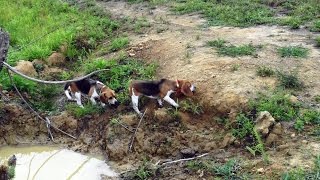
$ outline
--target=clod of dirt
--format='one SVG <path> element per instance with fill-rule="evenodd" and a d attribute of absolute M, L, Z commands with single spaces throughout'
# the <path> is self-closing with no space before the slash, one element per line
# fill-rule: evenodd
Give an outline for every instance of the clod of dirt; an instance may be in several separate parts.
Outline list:
<path fill-rule="evenodd" d="M 172 118 L 165 108 L 161 108 L 154 111 L 154 116 L 160 124 L 164 124 L 169 123 L 171 122 Z"/>
<path fill-rule="evenodd" d="M 59 48 L 59 52 L 60 52 L 65 55 L 67 52 L 68 48 L 67 44 L 62 44 Z"/>
<path fill-rule="evenodd" d="M 32 63 L 33 62 L 28 61 L 20 60 L 14 68 L 20 72 L 27 75 L 32 76 L 36 76 L 37 74 L 37 73 Z"/>
<path fill-rule="evenodd" d="M 230 133 L 228 133 L 224 138 L 222 143 L 221 144 L 221 148 L 223 148 L 228 146 L 232 144 L 236 139 L 236 137 L 235 137 Z"/>
<path fill-rule="evenodd" d="M 129 126 L 132 126 L 138 123 L 137 116 L 136 114 L 122 114 L 124 115 L 120 115 L 119 118 L 123 123 Z"/>
<path fill-rule="evenodd" d="M 180 152 L 183 158 L 189 158 L 194 157 L 196 153 L 194 149 L 188 148 L 184 149 L 183 148 Z"/>
<path fill-rule="evenodd" d="M 275 123 L 275 119 L 272 116 L 268 111 L 264 111 L 260 112 L 256 120 L 255 130 L 256 129 L 260 134 L 261 132 L 263 136 L 266 136 L 269 132 L 269 127 L 273 125 Z"/>
<path fill-rule="evenodd" d="M 126 158 L 127 153 L 127 149 L 128 149 L 127 145 L 120 140 L 118 139 L 116 139 L 112 144 L 108 143 L 107 144 L 106 148 L 109 159 L 110 157 L 113 160 L 122 160 L 125 156 Z"/>
<path fill-rule="evenodd" d="M 76 131 L 78 124 L 77 120 L 75 119 L 66 112 L 62 112 L 60 115 L 51 117 L 52 122 L 54 122 L 57 126 L 59 128 L 64 131 L 71 133 Z"/>
<path fill-rule="evenodd" d="M 57 52 L 53 52 L 55 53 L 51 54 L 47 60 L 49 66 L 59 66 L 64 65 L 66 60 L 65 56 L 61 53 Z"/>

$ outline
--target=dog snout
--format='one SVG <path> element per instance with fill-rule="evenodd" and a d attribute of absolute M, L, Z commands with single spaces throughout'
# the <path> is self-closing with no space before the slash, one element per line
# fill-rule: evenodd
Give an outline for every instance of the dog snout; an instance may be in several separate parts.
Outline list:
<path fill-rule="evenodd" d="M 196 86 L 194 85 L 193 84 L 190 88 L 190 89 L 193 93 L 196 89 Z"/>

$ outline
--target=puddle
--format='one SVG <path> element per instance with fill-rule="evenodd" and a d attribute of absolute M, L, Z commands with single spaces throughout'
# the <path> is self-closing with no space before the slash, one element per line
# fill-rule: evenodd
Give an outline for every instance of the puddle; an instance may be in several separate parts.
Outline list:
<path fill-rule="evenodd" d="M 15 180 L 44 180 L 42 179 L 51 180 L 63 179 L 72 180 L 99 180 L 102 176 L 107 177 L 114 177 L 118 175 L 103 161 L 95 157 L 85 155 L 68 150 L 53 146 L 27 146 L 25 147 L 0 147 L 0 165 L 6 160 L 13 154 L 15 154 L 17 159 L 17 163 L 15 171 Z"/>

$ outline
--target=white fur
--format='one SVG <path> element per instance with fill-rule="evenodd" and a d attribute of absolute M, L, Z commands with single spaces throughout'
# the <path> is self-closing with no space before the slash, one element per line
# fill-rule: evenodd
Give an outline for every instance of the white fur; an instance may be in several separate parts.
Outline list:
<path fill-rule="evenodd" d="M 132 97 L 131 95 L 133 109 L 140 115 L 138 116 L 142 116 L 142 114 L 139 110 L 138 108 L 139 100 L 139 96 L 136 96 L 134 93 L 134 88 L 132 88 Z"/>
<path fill-rule="evenodd" d="M 192 92 L 195 91 L 195 87 L 192 83 L 192 87 L 191 85 L 190 89 Z"/>
<path fill-rule="evenodd" d="M 76 92 L 75 95 L 76 100 L 78 105 L 82 108 L 84 108 L 81 102 L 81 93 L 80 92 Z"/>
<path fill-rule="evenodd" d="M 169 103 L 177 108 L 178 106 L 179 108 L 179 106 L 174 100 L 170 98 L 170 95 L 175 91 L 171 90 L 167 92 L 167 94 L 163 99 Z"/>
<path fill-rule="evenodd" d="M 112 105 L 116 104 L 117 100 L 114 98 L 110 99 L 112 100 L 108 100 L 109 105 L 110 104 L 114 104 Z"/>

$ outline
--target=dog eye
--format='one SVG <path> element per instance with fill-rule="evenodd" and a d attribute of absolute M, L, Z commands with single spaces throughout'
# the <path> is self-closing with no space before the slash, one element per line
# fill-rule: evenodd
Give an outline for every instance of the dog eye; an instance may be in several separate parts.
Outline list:
<path fill-rule="evenodd" d="M 114 98 L 112 97 L 107 98 L 110 100 L 111 100 Z"/>

